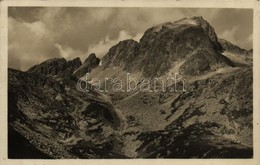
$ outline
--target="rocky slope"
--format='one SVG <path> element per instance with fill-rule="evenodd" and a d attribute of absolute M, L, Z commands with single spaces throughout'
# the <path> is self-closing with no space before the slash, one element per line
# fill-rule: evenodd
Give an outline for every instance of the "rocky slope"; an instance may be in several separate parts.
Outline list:
<path fill-rule="evenodd" d="M 32 144 L 37 148 L 48 155 L 53 158 L 75 158 L 79 157 L 83 158 L 114 157 L 116 156 L 121 157 L 120 152 L 113 143 L 117 141 L 115 132 L 120 126 L 120 120 L 114 110 L 112 105 L 101 97 L 98 93 L 92 92 L 85 93 L 76 89 L 74 85 L 62 84 L 58 81 L 50 77 L 46 77 L 36 74 L 9 69 L 8 72 L 9 77 L 8 92 L 8 112 L 9 127 L 23 136 Z M 85 145 L 83 152 L 80 146 Z M 120 141 L 116 143 L 120 146 Z"/>
<path fill-rule="evenodd" d="M 144 34 L 140 41 L 128 40 L 122 41 L 110 48 L 109 52 L 101 59 L 102 66 L 99 59 L 92 53 L 82 64 L 78 58 L 71 61 L 63 59 L 51 59 L 33 67 L 26 72 L 10 69 L 8 71 L 8 116 L 10 132 L 17 133 L 26 139 L 31 144 L 38 150 L 52 158 L 251 158 L 253 154 L 252 130 L 253 110 L 253 91 L 252 55 L 242 49 L 227 41 L 218 38 L 212 26 L 201 17 L 192 17 L 173 22 L 169 22 L 149 28 Z M 111 90 L 113 84 L 108 85 L 109 92 L 105 93 L 91 90 L 89 92 L 79 91 L 76 87 L 78 78 L 82 78 L 89 71 L 92 78 L 125 78 L 127 71 L 138 80 L 138 88 L 146 78 L 153 82 L 155 77 L 163 79 L 177 72 L 184 81 L 179 81 L 175 84 L 167 84 L 167 89 L 154 92 L 150 92 L 139 90 L 127 92 L 115 92 Z M 170 90 L 177 87 L 174 91 Z"/>
<path fill-rule="evenodd" d="M 158 113 L 157 118 L 156 125 L 160 123 L 167 123 L 163 130 L 155 126 L 155 131 L 140 132 L 135 139 L 141 141 L 141 145 L 137 148 L 137 157 L 176 157 L 174 158 L 191 157 L 205 158 L 216 157 L 224 157 L 228 158 L 237 157 L 248 157 L 252 156 L 252 115 L 253 111 L 252 102 L 252 70 L 249 68 L 245 68 L 234 71 L 227 75 L 219 74 L 208 79 L 198 80 L 187 85 L 187 92 L 178 94 L 173 94 L 169 91 L 162 94 L 160 100 L 153 99 L 149 107 L 149 111 L 156 111 L 152 109 L 155 105 L 157 109 L 162 109 L 164 113 Z M 131 99 L 124 103 L 120 103 L 125 107 L 125 111 L 130 110 L 130 107 L 126 108 L 127 104 L 131 104 Z M 154 121 L 153 116 L 144 115 L 149 118 Z M 134 101 L 140 106 L 145 103 Z M 131 112 L 125 112 L 129 115 L 133 115 Z"/>

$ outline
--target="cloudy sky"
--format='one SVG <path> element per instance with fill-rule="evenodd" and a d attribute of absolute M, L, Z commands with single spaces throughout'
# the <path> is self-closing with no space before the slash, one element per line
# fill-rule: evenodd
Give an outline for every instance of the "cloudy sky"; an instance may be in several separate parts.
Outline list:
<path fill-rule="evenodd" d="M 216 32 L 219 37 L 226 39 L 243 48 L 248 49 L 252 49 L 253 13 L 251 9 L 203 9 L 171 8 L 63 8 L 52 7 L 48 8 L 22 7 L 9 7 L 8 12 L 8 63 L 9 67 L 22 70 L 26 70 L 32 66 L 48 59 L 56 57 L 58 58 L 63 57 L 69 60 L 79 56 L 83 62 L 91 52 L 95 52 L 99 58 L 106 54 L 110 47 L 125 39 L 134 39 L 139 41 L 145 30 L 152 26 L 165 22 L 174 21 L 184 17 L 201 16 L 209 22 L 214 27 Z"/>

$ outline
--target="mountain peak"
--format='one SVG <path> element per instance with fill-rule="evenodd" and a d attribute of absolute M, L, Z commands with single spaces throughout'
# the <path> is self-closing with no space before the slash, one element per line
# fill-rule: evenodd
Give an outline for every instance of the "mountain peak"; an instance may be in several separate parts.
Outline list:
<path fill-rule="evenodd" d="M 183 18 L 179 20 L 172 22 L 168 22 L 157 25 L 150 28 L 146 31 L 144 35 L 141 39 L 140 41 L 144 40 L 144 38 L 146 35 L 146 34 L 150 35 L 150 33 L 156 34 L 159 33 L 165 32 L 165 30 L 170 29 L 174 34 L 179 33 L 188 29 L 195 28 L 201 28 L 208 36 L 212 42 L 215 49 L 220 52 L 223 52 L 223 49 L 221 45 L 218 41 L 218 39 L 214 29 L 202 16 L 194 16 L 196 17 L 187 18 Z"/>
<path fill-rule="evenodd" d="M 147 31 L 158 32 L 164 27 L 170 28 L 173 29 L 180 25 L 186 24 L 186 25 L 203 26 L 210 26 L 208 22 L 204 19 L 203 18 L 202 16 L 194 16 L 196 17 L 184 18 L 180 19 L 176 21 L 170 22 L 165 22 L 154 26 L 148 29 Z"/>
<path fill-rule="evenodd" d="M 124 40 L 112 47 L 102 60 L 105 68 L 110 65 L 115 66 L 120 66 L 124 70 L 131 72 L 142 72 L 143 76 L 148 77 L 160 76 L 162 74 L 166 73 L 170 68 L 174 67 L 176 61 L 180 61 L 189 58 L 195 50 L 203 49 L 207 52 L 213 52 L 208 54 L 210 56 L 214 54 L 214 60 L 215 57 L 225 65 L 226 61 L 221 55 L 223 49 L 220 43 L 213 27 L 202 17 L 198 16 L 199 17 L 184 18 L 174 22 L 167 22 L 152 27 L 146 30 L 139 43 L 133 40 Z M 211 67 L 215 68 L 212 64 Z"/>
<path fill-rule="evenodd" d="M 82 65 L 74 71 L 73 75 L 79 78 L 83 76 L 87 73 L 88 73 L 93 69 L 99 65 L 100 61 L 100 59 L 96 57 L 96 54 L 95 53 L 91 53 L 86 59 Z"/>
<path fill-rule="evenodd" d="M 86 59 L 84 62 L 85 63 L 93 59 L 96 59 L 97 58 L 95 53 L 91 53 Z"/>
<path fill-rule="evenodd" d="M 91 64 L 98 65 L 100 61 L 100 59 L 96 57 L 96 54 L 95 53 L 91 53 L 84 62 L 83 64 L 89 64 L 87 65 Z"/>

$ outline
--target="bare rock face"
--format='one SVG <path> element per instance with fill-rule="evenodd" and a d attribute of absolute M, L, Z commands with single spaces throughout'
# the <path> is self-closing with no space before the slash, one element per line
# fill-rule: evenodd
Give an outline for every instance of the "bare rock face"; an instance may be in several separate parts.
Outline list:
<path fill-rule="evenodd" d="M 87 73 L 90 73 L 92 69 L 96 68 L 99 64 L 100 63 L 100 59 L 96 57 L 95 53 L 93 53 L 88 56 L 88 57 L 80 67 L 76 70 L 75 71 L 73 74 L 75 76 L 79 78 L 83 76 Z"/>

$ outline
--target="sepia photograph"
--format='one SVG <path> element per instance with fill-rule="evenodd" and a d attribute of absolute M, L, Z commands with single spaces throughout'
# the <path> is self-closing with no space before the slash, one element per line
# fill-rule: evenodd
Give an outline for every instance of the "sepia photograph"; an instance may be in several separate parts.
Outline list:
<path fill-rule="evenodd" d="M 123 6 L 79 6 L 15 5 L 6 6 L 6 77 L 6 116 L 2 116 L 6 122 L 6 144 L 8 160 L 63 159 L 114 159 L 152 159 L 163 160 L 192 159 L 226 159 L 231 160 L 236 159 L 251 160 L 255 158 L 255 135 L 255 126 L 254 121 L 259 122 L 259 118 L 254 118 L 255 113 L 260 114 L 254 105 L 255 97 L 255 61 L 256 52 L 254 36 L 254 8 L 198 7 Z M 4 40 L 1 35 L 1 45 Z"/>

